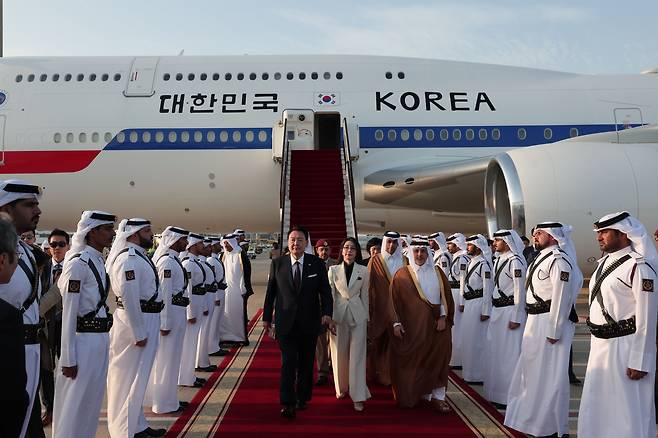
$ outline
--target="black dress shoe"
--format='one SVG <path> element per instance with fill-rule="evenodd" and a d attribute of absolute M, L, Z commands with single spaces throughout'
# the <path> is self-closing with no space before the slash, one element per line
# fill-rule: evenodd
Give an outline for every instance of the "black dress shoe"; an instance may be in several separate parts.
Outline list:
<path fill-rule="evenodd" d="M 204 384 L 207 382 L 207 379 L 198 377 L 195 377 L 195 381 Z"/>
<path fill-rule="evenodd" d="M 502 410 L 506 410 L 507 405 L 495 402 L 491 402 L 492 405 L 497 409 Z"/>
<path fill-rule="evenodd" d="M 164 436 L 166 433 L 166 429 L 153 429 L 150 427 L 146 427 L 148 428 L 134 435 L 134 438 L 160 437 Z"/>
<path fill-rule="evenodd" d="M 189 402 L 185 401 L 179 401 L 179 406 L 185 408 L 188 406 L 189 406 Z"/>
<path fill-rule="evenodd" d="M 320 375 L 317 380 L 316 382 L 316 386 L 323 386 L 327 384 L 328 382 L 327 376 L 323 375 Z"/>
<path fill-rule="evenodd" d="M 296 404 L 296 410 L 301 410 L 299 411 L 306 410 L 307 408 L 307 406 L 306 402 L 302 401 L 298 401 Z"/>
<path fill-rule="evenodd" d="M 222 349 L 221 348 L 217 351 L 209 354 L 209 356 L 217 357 L 215 356 L 224 356 L 228 354 L 229 352 L 228 350 Z"/>
<path fill-rule="evenodd" d="M 217 370 L 217 366 L 215 365 L 210 365 L 206 367 L 197 367 L 196 366 L 195 371 L 200 372 L 213 372 Z"/>
<path fill-rule="evenodd" d="M 293 420 L 296 415 L 295 408 L 296 407 L 287 405 L 282 408 L 280 412 L 281 417 L 286 418 L 290 420 Z"/>
<path fill-rule="evenodd" d="M 240 345 L 245 346 L 249 346 L 250 344 L 251 343 L 247 340 L 242 342 L 241 341 Z"/>
<path fill-rule="evenodd" d="M 570 384 L 576 386 L 580 386 L 582 385 L 582 381 L 575 376 L 576 375 L 570 375 L 569 378 Z"/>

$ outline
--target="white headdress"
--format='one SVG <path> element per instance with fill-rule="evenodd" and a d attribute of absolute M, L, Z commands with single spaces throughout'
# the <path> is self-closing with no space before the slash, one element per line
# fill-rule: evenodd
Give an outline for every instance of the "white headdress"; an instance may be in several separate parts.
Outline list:
<path fill-rule="evenodd" d="M 186 247 L 186 250 L 190 248 L 192 246 L 204 240 L 204 236 L 194 233 L 190 232 L 188 236 L 188 243 Z"/>
<path fill-rule="evenodd" d="M 465 236 L 461 233 L 454 233 L 446 239 L 446 242 L 454 243 L 461 251 L 466 251 L 466 240 Z"/>
<path fill-rule="evenodd" d="M 0 206 L 6 205 L 14 201 L 22 199 L 39 199 L 42 193 L 41 189 L 38 185 L 33 185 L 26 181 L 17 179 L 11 179 L 4 181 L 0 181 Z"/>
<path fill-rule="evenodd" d="M 91 230 L 99 226 L 107 224 L 113 224 L 116 220 L 116 216 L 103 211 L 84 211 L 82 214 L 77 226 L 76 232 L 72 235 L 70 250 L 66 253 L 65 261 L 69 259 L 74 255 L 79 253 L 86 247 L 86 236 Z"/>
<path fill-rule="evenodd" d="M 637 219 L 625 211 L 606 215 L 594 223 L 595 228 L 594 231 L 600 231 L 606 229 L 614 229 L 626 234 L 631 243 L 632 249 L 641 255 L 655 268 L 658 261 L 658 253 L 650 236 L 643 224 Z"/>
<path fill-rule="evenodd" d="M 435 232 L 437 233 L 430 234 L 427 238 L 434 240 L 437 244 L 438 245 L 441 252 L 446 252 L 448 251 L 446 238 L 443 232 Z"/>
<path fill-rule="evenodd" d="M 575 246 L 571 237 L 573 227 L 569 225 L 565 225 L 554 221 L 543 222 L 536 225 L 535 230 L 540 229 L 551 235 L 558 243 L 558 245 L 571 259 L 575 263 L 577 259 Z"/>
<path fill-rule="evenodd" d="M 432 261 L 433 259 L 433 251 L 429 245 L 429 241 L 421 236 L 413 238 L 409 246 L 410 252 L 410 263 L 415 271 L 417 271 L 423 267 L 428 266 L 433 267 L 434 265 Z M 415 259 L 413 256 L 413 250 L 416 248 L 420 248 L 425 249 L 428 253 L 428 259 L 429 263 L 427 262 L 421 266 L 419 266 L 415 263 Z"/>
<path fill-rule="evenodd" d="M 242 249 L 239 245 L 237 241 L 237 235 L 233 234 L 227 234 L 222 237 L 222 246 L 224 246 L 224 242 L 227 242 L 232 247 L 232 251 L 228 251 L 225 246 L 224 248 L 225 252 L 232 254 L 242 251 Z"/>
<path fill-rule="evenodd" d="M 120 223 L 106 263 L 108 272 L 112 272 L 112 267 L 116 258 L 122 250 L 127 247 L 127 239 L 131 236 L 138 232 L 138 231 L 151 225 L 150 221 L 140 218 L 133 218 L 131 219 L 123 219 Z"/>
<path fill-rule="evenodd" d="M 396 249 L 394 253 L 389 257 L 396 258 L 402 258 L 402 246 L 400 241 L 401 237 L 399 233 L 394 231 L 388 231 L 383 234 L 382 240 L 381 253 L 387 252 L 385 251 L 387 240 L 395 240 L 398 244 Z"/>
<path fill-rule="evenodd" d="M 189 236 L 189 231 L 183 229 L 178 227 L 168 226 L 161 235 L 160 242 L 152 258 L 155 264 L 162 256 L 166 254 L 172 245 L 182 238 Z"/>
<path fill-rule="evenodd" d="M 523 254 L 524 245 L 523 242 L 518 234 L 515 230 L 508 230 L 505 229 L 497 231 L 493 234 L 493 239 L 502 239 L 509 247 L 511 252 L 516 255 L 520 257 L 522 261 L 525 261 Z"/>
<path fill-rule="evenodd" d="M 478 235 L 473 235 L 467 238 L 465 242 L 470 243 L 478 247 L 482 252 L 483 256 L 488 263 L 491 268 L 492 266 L 492 255 L 490 246 L 489 246 L 487 238 L 480 234 L 476 234 Z"/>

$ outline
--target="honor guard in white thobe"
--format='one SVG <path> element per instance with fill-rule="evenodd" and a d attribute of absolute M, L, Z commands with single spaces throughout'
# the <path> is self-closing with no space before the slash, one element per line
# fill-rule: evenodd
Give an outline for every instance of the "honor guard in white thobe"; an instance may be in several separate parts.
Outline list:
<path fill-rule="evenodd" d="M 159 276 L 164 307 L 160 315 L 160 330 L 159 345 L 151 375 L 150 390 L 152 401 L 152 411 L 159 414 L 179 411 L 181 405 L 178 395 L 178 379 L 187 321 L 187 313 L 186 309 L 189 303 L 188 288 L 188 280 L 185 269 L 178 256 L 178 252 L 170 248 L 182 241 L 183 249 L 187 244 L 187 237 L 189 232 L 183 229 L 169 226 L 162 234 L 160 244 L 153 257 Z"/>
<path fill-rule="evenodd" d="M 195 376 L 195 371 L 197 348 L 203 313 L 206 309 L 207 304 L 206 297 L 206 273 L 199 259 L 203 244 L 204 237 L 191 232 L 188 237 L 187 251 L 180 256 L 188 277 L 187 292 L 190 302 L 187 308 L 187 322 L 186 326 L 178 381 L 178 385 L 199 387 L 203 386 L 205 380 Z"/>
<path fill-rule="evenodd" d="M 528 315 L 522 341 L 521 352 L 510 383 L 505 421 L 505 425 L 527 434 L 542 436 L 556 434 L 561 436 L 569 433 L 569 410 L 570 388 L 568 374 L 569 353 L 577 319 L 573 306 L 583 278 L 576 264 L 575 249 L 570 237 L 571 227 L 555 222 L 539 223 L 535 228 L 535 235 L 541 230 L 551 235 L 559 244 L 544 247 L 528 268 L 526 279 L 526 310 Z"/>
<path fill-rule="evenodd" d="M 450 266 L 452 262 L 452 254 L 448 251 L 447 242 L 444 233 L 438 232 L 427 236 L 430 242 L 430 246 L 434 252 L 434 265 L 437 266 L 448 276 L 450 272 Z"/>
<path fill-rule="evenodd" d="M 212 254 L 206 260 L 211 266 L 214 272 L 217 284 L 217 290 L 214 297 L 214 302 L 215 310 L 211 318 L 209 342 L 208 348 L 211 355 L 219 355 L 226 354 L 226 351 L 220 348 L 220 326 L 221 318 L 224 312 L 225 298 L 225 290 L 227 287 L 225 280 L 225 273 L 223 264 L 220 258 L 221 239 L 212 238 Z"/>
<path fill-rule="evenodd" d="M 632 437 L 637 438 L 656 437 L 656 425 L 654 401 L 654 389 L 656 358 L 656 330 L 657 302 L 655 289 L 658 254 L 644 226 L 627 212 L 608 214 L 595 223 L 596 231 L 615 230 L 626 235 L 631 244 L 606 255 L 600 260 L 589 284 L 590 313 L 587 322 L 592 334 L 590 351 L 578 420 L 578 438 Z"/>
<path fill-rule="evenodd" d="M 488 320 L 484 320 L 480 316 L 489 317 L 489 311 L 483 297 L 491 294 L 493 286 L 493 279 L 489 245 L 486 238 L 480 234 L 469 237 L 466 242 L 479 248 L 481 252 L 476 255 L 469 253 L 472 257 L 469 263 L 464 280 L 461 285 L 461 301 L 464 307 L 461 324 L 462 377 L 466 382 L 482 382 L 484 377 L 484 371 L 490 364 L 486 363 L 485 349 Z"/>
<path fill-rule="evenodd" d="M 242 250 L 237 241 L 237 237 L 233 234 L 223 236 L 223 243 L 225 246 L 225 250 L 222 261 L 224 265 L 227 288 L 225 291 L 225 301 L 224 314 L 221 319 L 220 324 L 220 336 L 221 342 L 232 342 L 243 343 L 247 341 L 246 328 L 244 318 L 244 300 L 247 290 L 243 265 Z"/>
<path fill-rule="evenodd" d="M 456 233 L 448 237 L 447 242 L 448 248 L 451 252 L 452 259 L 449 267 L 447 276 L 450 284 L 452 296 L 456 307 L 463 303 L 461 292 L 462 284 L 465 279 L 468 265 L 470 261 L 470 257 L 467 253 L 466 248 L 466 240 L 464 235 L 460 233 Z M 449 366 L 458 368 L 462 367 L 462 353 L 461 344 L 462 340 L 461 331 L 461 324 L 463 313 L 456 308 L 454 314 L 454 323 L 451 334 L 452 338 L 452 352 Z"/>
<path fill-rule="evenodd" d="M 160 315 L 163 305 L 159 289 L 159 278 L 155 267 L 142 247 L 127 241 L 129 237 L 150 226 L 150 222 L 143 219 L 122 220 L 108 259 L 108 269 L 117 302 L 117 309 L 114 315 L 114 323 L 110 333 L 110 353 L 108 375 L 108 402 L 107 407 L 108 429 L 112 437 L 129 437 L 150 429 L 144 415 L 143 407 L 144 399 L 159 341 Z"/>
<path fill-rule="evenodd" d="M 493 274 L 494 280 L 494 287 L 491 295 L 485 295 L 485 305 L 491 309 L 486 339 L 486 360 L 487 366 L 484 373 L 484 394 L 486 399 L 497 404 L 506 405 L 511 378 L 519 356 L 526 317 L 525 310 L 525 274 L 527 267 L 522 253 L 524 244 L 515 230 L 501 230 L 493 234 L 495 242 L 504 241 L 510 249 L 500 253 L 494 264 Z"/>
<path fill-rule="evenodd" d="M 39 382 L 40 362 L 40 347 L 37 333 L 40 327 L 39 303 L 38 301 L 41 291 L 40 279 L 37 270 L 36 260 L 31 247 L 19 239 L 17 247 L 18 265 L 9 283 L 0 285 L 0 298 L 20 310 L 22 314 L 25 334 L 25 367 L 27 378 L 26 390 L 29 397 L 29 402 L 20 436 L 25 436 Z M 21 180 L 0 181 L 0 208 L 16 200 L 39 200 L 41 193 L 40 188 Z M 20 234 L 22 230 L 17 230 Z"/>
<path fill-rule="evenodd" d="M 70 438 L 68 437 L 92 438 L 96 436 L 101 408 L 105 392 L 109 355 L 109 332 L 112 325 L 112 317 L 106 303 L 110 285 L 110 281 L 106 271 L 102 253 L 86 243 L 87 234 L 96 227 L 108 224 L 112 225 L 116 220 L 115 216 L 101 211 L 84 211 L 72 239 L 72 245 L 64 260 L 62 273 L 57 282 L 62 295 L 62 324 L 61 353 L 59 361 L 59 368 L 76 367 L 75 377 L 65 376 L 62 371 L 56 373 L 53 425 L 53 437 Z"/>
<path fill-rule="evenodd" d="M 218 284 L 213 267 L 206 259 L 213 253 L 211 251 L 212 241 L 207 238 L 203 240 L 204 246 L 199 261 L 205 273 L 206 303 L 206 312 L 203 312 L 202 320 L 197 347 L 196 362 L 196 371 L 212 372 L 216 370 L 216 366 L 210 364 L 209 357 L 209 347 L 211 336 L 211 324 L 213 315 L 215 311 L 216 296 L 218 289 Z"/>

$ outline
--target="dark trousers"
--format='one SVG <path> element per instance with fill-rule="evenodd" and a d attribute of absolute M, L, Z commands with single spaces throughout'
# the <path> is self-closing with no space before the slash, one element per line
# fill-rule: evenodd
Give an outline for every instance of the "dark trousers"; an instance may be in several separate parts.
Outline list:
<path fill-rule="evenodd" d="M 327 331 L 323 330 L 318 337 L 317 341 L 316 350 L 317 365 L 318 371 L 318 376 L 328 377 L 330 373 L 330 364 L 329 341 L 329 336 Z"/>
<path fill-rule="evenodd" d="M 54 402 L 54 375 L 53 371 L 41 368 L 40 372 L 41 398 L 46 411 L 53 412 Z"/>
<path fill-rule="evenodd" d="M 312 395 L 313 379 L 313 371 L 317 338 L 316 334 L 310 335 L 301 333 L 300 331 L 293 328 L 290 334 L 283 335 L 277 335 L 282 358 L 280 388 L 280 403 L 283 405 L 294 405 L 297 401 L 302 402 L 306 402 L 310 400 Z"/>
<path fill-rule="evenodd" d="M 42 425 L 41 414 L 41 404 L 38 395 L 38 391 L 37 391 L 30 416 L 26 433 L 26 438 L 45 438 L 44 430 Z"/>

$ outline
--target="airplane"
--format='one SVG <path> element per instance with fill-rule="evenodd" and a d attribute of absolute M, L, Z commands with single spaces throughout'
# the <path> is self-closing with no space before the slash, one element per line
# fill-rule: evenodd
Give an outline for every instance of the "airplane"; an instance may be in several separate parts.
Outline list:
<path fill-rule="evenodd" d="M 658 129 L 650 124 L 658 123 L 658 69 L 635 75 L 588 75 L 497 65 L 397 57 L 361 56 L 242 56 L 28 57 L 0 58 L 0 179 L 22 178 L 44 187 L 41 228 L 60 227 L 72 229 L 81 209 L 104 209 L 123 217 L 142 216 L 151 218 L 157 229 L 173 223 L 204 233 L 240 228 L 276 232 L 281 222 L 279 201 L 281 170 L 286 140 L 292 149 L 315 149 L 332 146 L 349 135 L 354 189 L 354 204 L 359 232 L 380 233 L 388 229 L 412 232 L 480 232 L 512 227 L 525 235 L 536 222 L 555 219 L 574 226 L 580 266 L 590 273 L 600 253 L 591 232 L 592 223 L 605 213 L 626 209 L 650 227 L 658 225 L 658 204 L 653 190 L 658 186 Z"/>

